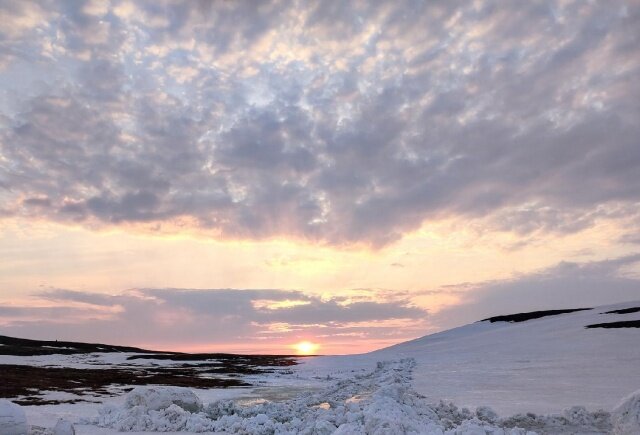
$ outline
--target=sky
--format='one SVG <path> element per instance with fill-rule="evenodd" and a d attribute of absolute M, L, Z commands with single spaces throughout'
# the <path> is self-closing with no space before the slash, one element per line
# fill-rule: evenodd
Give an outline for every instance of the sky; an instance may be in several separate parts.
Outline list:
<path fill-rule="evenodd" d="M 263 1 L 0 1 L 0 334 L 31 338 L 106 342 L 171 350 L 290 353 L 301 340 L 317 344 L 319 353 L 361 353 L 498 314 L 544 309 L 584 307 L 640 299 L 640 1 L 582 1 Z"/>

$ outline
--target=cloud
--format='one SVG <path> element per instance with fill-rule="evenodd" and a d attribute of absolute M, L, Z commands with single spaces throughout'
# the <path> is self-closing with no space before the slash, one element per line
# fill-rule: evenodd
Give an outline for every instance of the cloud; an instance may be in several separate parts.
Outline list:
<path fill-rule="evenodd" d="M 260 289 L 144 289 L 132 290 L 115 295 L 108 295 L 62 289 L 54 289 L 34 295 L 43 307 L 14 306 L 0 308 L 0 320 L 3 334 L 29 337 L 100 341 L 112 343 L 141 344 L 166 347 L 173 345 L 197 347 L 210 346 L 228 350 L 242 346 L 246 349 L 257 346 L 261 340 L 271 341 L 271 347 L 281 352 L 298 337 L 324 338 L 329 349 L 332 342 L 346 336 L 353 336 L 354 343 L 388 339 L 392 337 L 409 337 L 423 322 L 427 315 L 426 310 L 416 307 L 407 299 L 396 298 L 390 301 L 356 301 L 349 303 L 307 295 L 299 291 Z M 408 321 L 413 325 L 401 331 L 396 326 Z"/>
<path fill-rule="evenodd" d="M 429 220 L 450 216 L 481 220 L 488 229 L 526 234 L 576 232 L 604 220 L 637 219 L 640 187 L 639 107 L 640 39 L 640 6 L 628 2 L 586 3 L 580 1 L 537 3 L 483 1 L 471 3 L 361 2 L 330 6 L 325 3 L 270 2 L 258 8 L 250 2 L 216 3 L 114 2 L 110 10 L 90 2 L 81 7 L 55 2 L 2 7 L 5 62 L 0 77 L 11 105 L 1 105 L 3 128 L 0 134 L 0 183 L 3 215 L 54 220 L 90 226 L 153 224 L 159 231 L 184 228 L 232 238 L 296 237 L 336 244 L 363 243 L 379 246 L 390 243 Z"/>
<path fill-rule="evenodd" d="M 612 259 L 585 263 L 563 262 L 541 271 L 509 279 L 473 284 L 467 283 L 459 286 L 465 290 L 460 304 L 433 314 L 429 320 L 440 328 L 457 326 L 497 315 L 548 309 L 579 308 L 611 304 L 618 302 L 640 300 L 640 279 L 634 276 L 628 276 L 623 273 L 625 268 L 638 264 L 640 260 L 640 253 Z"/>
<path fill-rule="evenodd" d="M 323 342 L 325 352 L 352 352 L 356 350 L 369 350 L 496 315 L 548 309 L 590 307 L 640 299 L 640 278 L 627 272 L 640 262 L 640 253 L 606 260 L 580 263 L 564 261 L 545 269 L 507 279 L 444 286 L 436 289 L 410 292 L 390 289 L 353 289 L 347 294 L 326 298 L 295 290 L 267 289 L 203 289 L 149 288 L 135 289 L 112 295 L 64 289 L 54 289 L 34 294 L 31 303 L 21 305 L 14 303 L 0 307 L 1 334 L 34 338 L 94 341 L 165 348 L 286 352 L 288 345 L 301 339 L 313 339 Z M 457 302 L 433 313 L 411 301 L 426 295 L 441 295 L 457 298 Z"/>

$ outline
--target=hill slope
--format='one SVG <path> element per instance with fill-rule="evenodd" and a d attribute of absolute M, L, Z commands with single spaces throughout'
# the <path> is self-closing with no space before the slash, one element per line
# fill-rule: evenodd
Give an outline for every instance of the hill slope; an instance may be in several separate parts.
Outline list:
<path fill-rule="evenodd" d="M 39 355 L 45 355 L 64 354 L 68 355 L 77 354 L 83 354 L 96 352 L 107 353 L 124 352 L 147 353 L 161 353 L 134 347 L 109 345 L 96 343 L 88 343 L 64 341 L 60 341 L 36 340 L 12 337 L 0 335 L 0 355 L 32 356 Z"/>
<path fill-rule="evenodd" d="M 411 357 L 417 361 L 413 383 L 416 390 L 430 398 L 450 400 L 462 406 L 490 405 L 501 413 L 530 412 L 556 412 L 578 403 L 592 409 L 603 408 L 609 411 L 626 395 L 640 388 L 640 301 L 569 312 L 539 312 L 534 316 L 524 313 L 508 316 L 500 316 L 396 345 L 370 354 L 373 359 Z"/>

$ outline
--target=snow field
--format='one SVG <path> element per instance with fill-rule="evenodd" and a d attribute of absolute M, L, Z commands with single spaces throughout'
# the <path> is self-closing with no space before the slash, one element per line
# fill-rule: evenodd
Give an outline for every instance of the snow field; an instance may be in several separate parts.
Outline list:
<path fill-rule="evenodd" d="M 561 415 L 542 416 L 530 413 L 501 418 L 489 407 L 479 407 L 473 412 L 446 402 L 430 403 L 411 387 L 412 371 L 416 365 L 415 360 L 409 358 L 396 361 L 379 362 L 374 370 L 368 373 L 330 383 L 321 391 L 302 394 L 292 399 L 281 402 L 268 402 L 244 407 L 231 400 L 215 401 L 194 412 L 185 409 L 178 404 L 186 397 L 192 398 L 184 389 L 164 388 L 141 388 L 132 391 L 122 407 L 106 406 L 100 410 L 98 416 L 83 422 L 120 431 L 203 432 L 242 434 L 316 435 L 343 434 L 396 435 L 405 434 L 472 435 L 520 435 L 578 433 L 602 434 L 611 432 L 611 415 L 604 411 L 588 412 L 584 407 L 573 407 Z M 637 416 L 637 396 L 631 404 L 623 407 L 624 418 L 620 419 L 618 435 L 630 434 L 629 430 L 640 430 L 640 425 L 628 416 Z"/>

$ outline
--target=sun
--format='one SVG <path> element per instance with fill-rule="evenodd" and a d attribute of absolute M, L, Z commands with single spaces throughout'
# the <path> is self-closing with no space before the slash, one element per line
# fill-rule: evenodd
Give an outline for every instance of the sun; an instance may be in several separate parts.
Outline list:
<path fill-rule="evenodd" d="M 318 349 L 320 347 L 319 344 L 314 343 L 309 341 L 303 341 L 293 345 L 299 355 L 310 355 L 315 353 Z"/>

